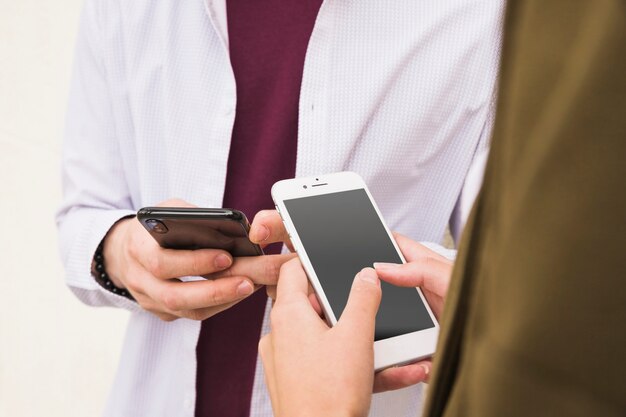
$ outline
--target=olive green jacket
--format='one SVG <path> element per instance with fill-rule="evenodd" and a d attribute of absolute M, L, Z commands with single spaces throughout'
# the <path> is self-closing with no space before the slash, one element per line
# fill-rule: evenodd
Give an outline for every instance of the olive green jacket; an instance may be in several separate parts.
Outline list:
<path fill-rule="evenodd" d="M 442 331 L 425 415 L 453 417 L 626 416 L 626 0 L 510 0 L 507 12 L 498 105 L 492 149 L 484 183 L 462 242 L 442 324 Z"/>

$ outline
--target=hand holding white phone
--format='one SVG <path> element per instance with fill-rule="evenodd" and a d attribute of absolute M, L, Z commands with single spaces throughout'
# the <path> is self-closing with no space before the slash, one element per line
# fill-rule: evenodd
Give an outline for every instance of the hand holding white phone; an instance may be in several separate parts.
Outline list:
<path fill-rule="evenodd" d="M 364 267 L 371 267 L 375 262 L 406 263 L 392 235 L 385 225 L 378 209 L 361 177 L 350 171 L 316 177 L 279 181 L 272 187 L 272 196 L 310 281 L 317 294 L 326 318 L 330 325 L 335 325 L 345 306 L 354 276 Z M 392 366 L 410 363 L 432 355 L 435 350 L 439 326 L 433 313 L 420 290 L 412 288 L 401 288 L 382 282 L 382 300 L 376 319 L 375 342 L 375 369 L 379 370 Z"/>

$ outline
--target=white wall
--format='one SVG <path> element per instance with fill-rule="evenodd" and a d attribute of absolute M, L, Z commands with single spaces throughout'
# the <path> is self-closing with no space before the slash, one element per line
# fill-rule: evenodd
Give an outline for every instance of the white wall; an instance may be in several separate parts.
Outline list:
<path fill-rule="evenodd" d="M 60 198 L 59 156 L 69 77 L 81 0 L 54 2 L 39 0 L 0 0 L 0 416 L 96 416 L 100 414 L 115 371 L 127 314 L 110 309 L 97 309 L 81 305 L 65 286 L 57 249 L 56 232 L 53 217 Z"/>

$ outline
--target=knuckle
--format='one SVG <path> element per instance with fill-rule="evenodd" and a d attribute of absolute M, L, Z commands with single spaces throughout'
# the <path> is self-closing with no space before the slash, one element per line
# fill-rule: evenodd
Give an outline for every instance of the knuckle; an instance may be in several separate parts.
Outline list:
<path fill-rule="evenodd" d="M 276 261 L 271 258 L 273 257 L 266 257 L 265 259 L 265 263 L 264 268 L 266 276 L 271 278 L 278 277 L 279 274 L 282 270 L 282 265 L 279 265 Z"/>
<path fill-rule="evenodd" d="M 161 302 L 167 309 L 171 311 L 175 311 L 180 310 L 180 300 L 178 296 L 175 292 L 170 289 L 163 291 L 161 298 Z"/>
<path fill-rule="evenodd" d="M 180 317 L 177 317 L 177 316 L 165 313 L 161 313 L 157 315 L 161 320 L 167 322 L 171 322 L 176 320 Z"/>
<path fill-rule="evenodd" d="M 137 244 L 136 239 L 133 234 L 129 239 L 128 243 L 126 246 L 126 250 L 130 258 L 137 259 L 140 257 L 141 251 L 141 246 Z"/>
<path fill-rule="evenodd" d="M 136 294 L 135 298 L 140 307 L 146 311 L 157 314 L 155 313 L 163 312 L 163 309 L 161 308 L 150 298 L 140 294 Z"/>
<path fill-rule="evenodd" d="M 140 278 L 138 278 L 136 274 L 129 274 L 123 281 L 126 288 L 130 291 L 134 293 L 135 292 L 141 291 L 141 282 Z"/>
<path fill-rule="evenodd" d="M 145 310 L 153 314 L 159 318 L 161 320 L 167 322 L 171 322 L 177 319 L 178 319 L 178 317 L 174 315 L 164 312 L 155 308 L 145 308 Z"/>
<path fill-rule="evenodd" d="M 151 299 L 139 293 L 135 295 L 135 299 L 138 305 L 144 309 L 145 310 L 150 311 L 154 308 L 154 304 Z"/>
<path fill-rule="evenodd" d="M 152 256 L 148 258 L 147 264 L 147 268 L 150 273 L 154 276 L 158 278 L 162 278 L 162 274 L 163 270 L 162 260 L 157 256 Z"/>
<path fill-rule="evenodd" d="M 192 275 L 201 275 L 202 273 L 201 269 L 202 270 L 200 261 L 199 256 L 192 256 L 190 260 L 190 271 L 192 271 Z"/>
<path fill-rule="evenodd" d="M 212 281 L 208 287 L 207 294 L 207 303 L 211 306 L 219 305 L 223 303 L 224 296 L 224 292 L 221 287 L 221 286 L 216 284 L 216 281 Z"/>
<path fill-rule="evenodd" d="M 188 310 L 184 312 L 183 311 L 183 316 L 186 318 L 193 320 L 198 321 L 204 320 L 205 316 L 205 315 L 202 311 L 198 310 Z"/>

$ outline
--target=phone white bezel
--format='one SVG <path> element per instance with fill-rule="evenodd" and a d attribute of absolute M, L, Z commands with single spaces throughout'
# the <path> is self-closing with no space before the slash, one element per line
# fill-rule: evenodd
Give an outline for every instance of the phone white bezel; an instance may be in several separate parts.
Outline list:
<path fill-rule="evenodd" d="M 385 222 L 363 179 L 358 174 L 351 172 L 341 172 L 314 177 L 300 178 L 279 181 L 273 185 L 271 193 L 279 213 L 311 283 L 317 295 L 329 325 L 333 326 L 338 323 L 326 296 L 284 203 L 285 200 L 315 196 L 359 189 L 364 189 L 395 248 L 403 263 L 406 261 Z M 434 355 L 439 331 L 439 325 L 421 290 L 416 289 L 434 324 L 434 327 L 374 342 L 375 360 L 375 370 L 378 371 L 393 366 L 407 364 Z"/>

